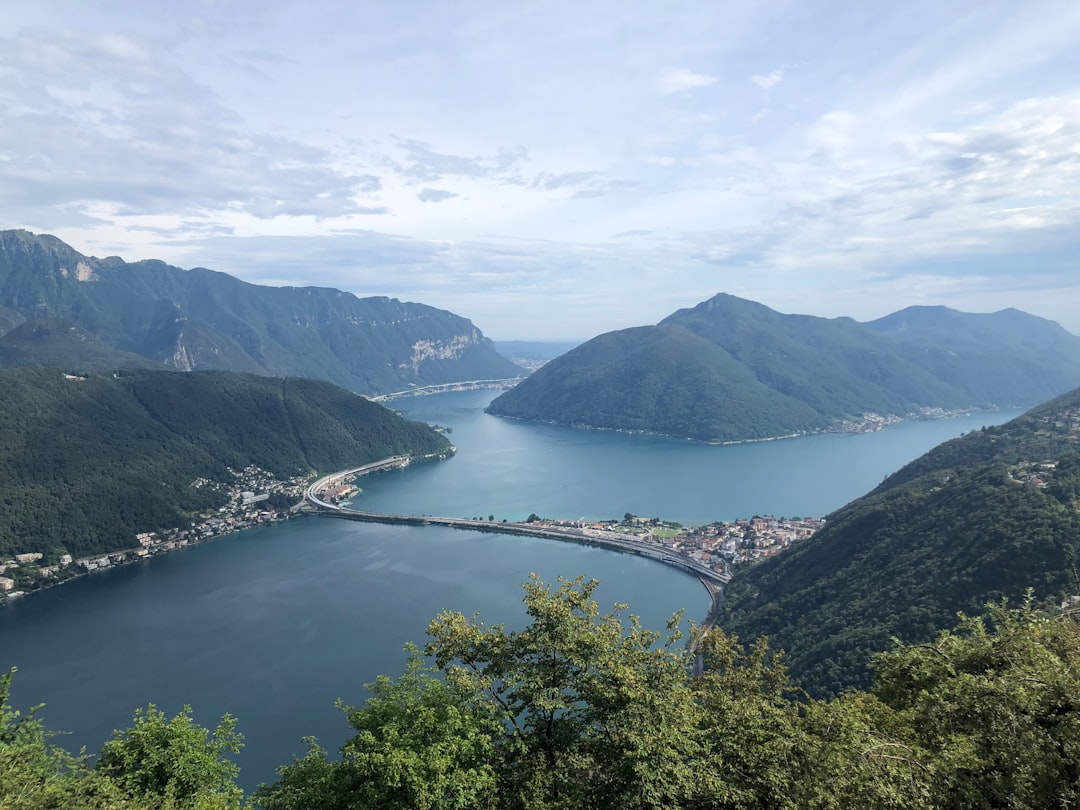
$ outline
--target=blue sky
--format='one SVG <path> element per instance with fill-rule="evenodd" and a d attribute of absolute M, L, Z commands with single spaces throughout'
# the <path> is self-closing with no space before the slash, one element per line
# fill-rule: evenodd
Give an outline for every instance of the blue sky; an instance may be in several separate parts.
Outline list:
<path fill-rule="evenodd" d="M 503 339 L 583 338 L 612 329 L 652 322 L 723 290 L 783 311 L 871 319 L 911 304 L 942 304 L 971 312 L 1015 306 L 1080 332 L 1080 2 L 737 2 L 328 2 L 53 0 L 8 7 L 0 49 L 0 225 L 56 234 L 84 253 L 212 267 L 257 283 L 330 286 L 428 303 L 469 317 L 490 336 Z"/>

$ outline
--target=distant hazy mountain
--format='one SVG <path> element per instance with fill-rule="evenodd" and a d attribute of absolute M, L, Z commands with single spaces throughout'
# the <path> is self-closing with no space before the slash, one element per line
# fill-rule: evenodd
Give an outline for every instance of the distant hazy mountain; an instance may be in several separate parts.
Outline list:
<path fill-rule="evenodd" d="M 1056 607 L 1065 596 L 1080 592 L 1080 388 L 1043 405 L 1006 424 L 977 431 L 945 443 L 890 476 L 876 490 L 828 515 L 826 526 L 812 538 L 737 575 L 727 589 L 720 625 L 746 639 L 768 634 L 772 645 L 784 649 L 794 676 L 815 694 L 868 683 L 870 654 L 889 648 L 893 636 L 907 642 L 924 642 L 955 618 L 956 612 L 979 613 L 986 603 L 1008 597 L 1014 606 L 1021 603 L 1029 587 L 1038 602 Z"/>
<path fill-rule="evenodd" d="M 690 309 L 680 310 L 656 325 L 603 334 L 552 361 L 490 404 L 489 413 L 561 424 L 655 432 L 712 441 L 755 439 L 828 428 L 864 414 L 905 415 L 923 409 L 1031 405 L 1080 384 L 1080 340 L 1055 323 L 1013 310 L 986 315 L 960 313 L 944 308 L 912 308 L 865 325 L 848 318 L 833 319 L 781 314 L 755 302 L 721 294 Z"/>
<path fill-rule="evenodd" d="M 530 370 L 534 370 L 555 358 L 580 345 L 580 341 L 495 341 L 495 347 L 498 352 L 523 368 Z"/>
<path fill-rule="evenodd" d="M 427 306 L 381 297 L 365 298 L 328 288 L 267 287 L 246 283 L 226 274 L 201 268 L 186 271 L 155 260 L 127 263 L 116 257 L 101 259 L 84 256 L 54 237 L 21 231 L 0 231 L 0 336 L 30 321 L 34 339 L 16 335 L 8 344 L 0 344 L 0 362 L 12 365 L 53 365 L 72 345 L 73 335 L 56 324 L 76 326 L 84 347 L 95 338 L 100 347 L 138 356 L 177 370 L 221 369 L 277 376 L 301 376 L 325 379 L 361 393 L 377 393 L 458 380 L 517 377 L 521 370 L 496 352 L 492 344 L 468 319 Z M 105 356 L 97 352 L 92 367 Z"/>
<path fill-rule="evenodd" d="M 42 551 L 52 559 L 64 550 L 76 556 L 131 547 L 135 533 L 185 525 L 191 513 L 220 506 L 226 496 L 218 487 L 192 485 L 197 479 L 233 483 L 231 472 L 255 465 L 282 478 L 338 470 L 403 453 L 425 454 L 446 452 L 448 440 L 425 424 L 405 420 L 386 408 L 324 381 L 280 379 L 217 371 L 189 373 L 138 371 L 78 376 L 47 368 L 0 369 L 0 561 L 16 553 Z"/>

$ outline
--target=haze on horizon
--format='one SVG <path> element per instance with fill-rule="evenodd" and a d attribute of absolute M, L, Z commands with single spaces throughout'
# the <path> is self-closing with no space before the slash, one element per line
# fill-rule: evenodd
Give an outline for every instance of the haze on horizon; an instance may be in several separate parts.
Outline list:
<path fill-rule="evenodd" d="M 724 290 L 781 311 L 872 319 L 912 304 L 940 304 L 972 312 L 1017 307 L 1080 333 L 1080 4 L 1070 1 L 872 4 L 770 0 L 725 3 L 563 2 L 499 6 L 488 3 L 194 2 L 177 8 L 121 0 L 59 0 L 9 7 L 0 44 L 0 226 L 55 234 L 83 253 L 211 267 L 256 283 L 333 286 L 363 295 L 386 295 L 451 309 L 498 339 L 566 339 L 655 321 Z"/>

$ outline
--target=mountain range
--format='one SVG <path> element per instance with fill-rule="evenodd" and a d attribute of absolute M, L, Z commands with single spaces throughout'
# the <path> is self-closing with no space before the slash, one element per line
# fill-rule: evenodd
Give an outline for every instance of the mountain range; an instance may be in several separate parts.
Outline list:
<path fill-rule="evenodd" d="M 654 326 L 637 327 L 603 334 L 555 359 L 491 403 L 487 411 L 497 415 L 576 426 L 651 432 L 714 442 L 749 440 L 833 429 L 869 414 L 904 416 L 935 408 L 953 409 L 1032 405 L 1080 385 L 1080 340 L 1055 323 L 1011 309 L 989 314 L 970 314 L 939 307 L 912 307 L 871 322 L 778 313 L 758 303 L 722 293 L 694 307 L 677 311 Z"/>
<path fill-rule="evenodd" d="M 154 260 L 129 263 L 117 257 L 88 258 L 55 237 L 13 229 L 0 232 L 0 366 L 59 365 L 74 371 L 149 366 L 186 371 L 218 369 L 281 377 L 300 376 L 324 379 L 360 393 L 373 394 L 460 380 L 513 378 L 523 371 L 496 351 L 491 341 L 467 319 L 432 307 L 384 297 L 361 298 L 332 288 L 259 286 L 206 268 L 185 270 Z"/>
<path fill-rule="evenodd" d="M 1080 392 L 1078 388 L 1002 425 L 984 428 L 943 444 L 897 471 L 871 492 L 831 514 L 818 534 L 777 556 L 738 573 L 728 587 L 719 624 L 747 639 L 768 635 L 770 643 L 785 650 L 792 673 L 814 695 L 868 685 L 870 654 L 889 649 L 893 638 L 910 643 L 929 642 L 938 629 L 952 623 L 960 610 L 974 616 L 988 604 L 1006 597 L 1014 607 L 1024 603 L 1029 587 L 1037 605 L 1055 609 L 1070 596 L 1080 594 Z"/>

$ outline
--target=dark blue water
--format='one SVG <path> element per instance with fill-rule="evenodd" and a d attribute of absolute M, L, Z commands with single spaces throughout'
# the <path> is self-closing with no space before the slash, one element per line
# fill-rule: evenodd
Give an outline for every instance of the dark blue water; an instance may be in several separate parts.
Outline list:
<path fill-rule="evenodd" d="M 301 737 L 312 734 L 333 751 L 350 733 L 333 701 L 362 702 L 364 682 L 401 671 L 405 641 L 423 642 L 427 622 L 440 610 L 480 611 L 488 622 L 522 623 L 521 583 L 534 571 L 549 581 L 583 574 L 601 579 L 600 603 L 627 602 L 648 627 L 659 629 L 677 609 L 701 619 L 708 607 L 706 592 L 694 578 L 645 559 L 563 543 L 434 528 L 376 526 L 310 517 L 235 535 L 143 563 L 91 575 L 0 609 L 0 669 L 19 666 L 12 697 L 20 708 L 44 701 L 47 724 L 73 732 L 61 743 L 96 751 L 114 728 L 129 726 L 134 708 L 152 702 L 171 714 L 190 703 L 199 722 L 211 727 L 225 711 L 235 715 L 249 743 L 240 758 L 245 788 L 273 778 L 274 767 L 303 752 Z M 417 418 L 449 426 L 460 453 L 449 461 L 366 478 L 358 505 L 402 512 L 519 518 L 533 512 L 548 516 L 621 517 L 626 511 L 695 523 L 763 513 L 821 515 L 866 491 L 890 472 L 946 438 L 1012 417 L 997 413 L 952 421 L 913 423 L 862 436 L 828 436 L 714 448 L 671 439 L 525 425 L 482 414 L 491 392 L 473 392 L 414 399 L 397 405 Z"/>
<path fill-rule="evenodd" d="M 237 717 L 248 744 L 240 758 L 242 783 L 247 787 L 272 779 L 275 767 L 304 752 L 301 737 L 312 734 L 333 751 L 350 731 L 333 704 L 338 697 L 355 704 L 362 702 L 364 683 L 402 670 L 406 640 L 423 644 L 428 621 L 441 610 L 480 611 L 486 620 L 522 624 L 521 585 L 534 571 L 548 581 L 585 574 L 603 581 L 596 595 L 606 608 L 616 601 L 629 602 L 647 626 L 660 629 L 673 613 L 684 608 L 690 617 L 701 619 L 708 610 L 708 596 L 697 580 L 656 562 L 567 543 L 427 527 L 388 527 L 322 518 L 304 518 L 283 524 L 255 529 L 149 561 L 86 577 L 18 601 L 0 611 L 0 667 L 19 666 L 12 697 L 18 707 L 46 702 L 43 716 L 51 727 L 73 731 L 61 744 L 96 751 L 114 728 L 129 726 L 133 708 L 152 702 L 171 714 L 190 703 L 200 724 L 212 726 L 225 711 Z"/>

